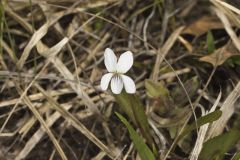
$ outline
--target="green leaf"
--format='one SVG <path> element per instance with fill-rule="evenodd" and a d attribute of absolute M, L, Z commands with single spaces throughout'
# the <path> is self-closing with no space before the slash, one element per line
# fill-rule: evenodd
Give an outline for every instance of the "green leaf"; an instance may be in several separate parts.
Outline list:
<path fill-rule="evenodd" d="M 210 31 L 208 31 L 207 35 L 207 39 L 208 53 L 213 53 L 215 50 L 214 38 L 212 32 Z"/>
<path fill-rule="evenodd" d="M 154 82 L 150 80 L 145 80 L 145 86 L 147 91 L 147 95 L 152 98 L 164 97 L 168 97 L 169 96 L 169 92 L 167 88 L 165 88 L 163 84 L 161 83 L 163 82 Z"/>
<path fill-rule="evenodd" d="M 240 132 L 237 130 L 232 129 L 226 133 L 215 137 L 211 139 L 204 143 L 202 150 L 199 157 L 199 160 L 219 160 L 223 159 L 225 153 L 230 149 L 236 144 L 240 137 Z"/>
<path fill-rule="evenodd" d="M 222 113 L 222 111 L 218 110 L 217 110 L 197 119 L 197 121 L 198 127 L 199 127 L 205 124 L 210 123 L 217 120 L 221 117 Z M 186 126 L 183 131 L 180 135 L 176 141 L 176 142 L 173 147 L 174 148 L 175 148 L 177 144 L 181 142 L 181 140 L 183 140 L 189 133 L 195 129 L 196 129 L 196 123 L 195 121 L 191 124 Z"/>
<path fill-rule="evenodd" d="M 149 148 L 144 142 L 143 138 L 138 135 L 138 134 L 130 124 L 121 114 L 117 113 L 115 113 L 122 122 L 127 128 L 129 132 L 129 133 L 134 145 L 138 152 L 140 157 L 141 157 L 142 160 L 155 160 L 154 154 L 152 152 Z"/>
<path fill-rule="evenodd" d="M 115 98 L 117 103 L 118 103 L 121 108 L 128 116 L 134 123 L 136 126 L 137 122 L 133 113 L 132 108 L 132 99 L 134 99 L 136 98 L 131 95 L 125 94 L 127 93 L 122 92 L 122 93 L 118 95 L 114 95 Z M 134 102 L 136 103 L 138 102 Z M 137 105 L 139 104 L 135 104 Z"/>
<path fill-rule="evenodd" d="M 217 120 L 221 117 L 222 113 L 222 111 L 218 110 L 213 112 L 212 112 L 204 116 L 197 119 L 197 121 L 198 127 L 199 127 L 205 124 L 210 123 Z M 180 139 L 186 135 L 188 134 L 195 129 L 196 129 L 196 123 L 194 122 L 191 124 L 186 126 L 180 137 Z"/>
<path fill-rule="evenodd" d="M 154 150 L 154 143 L 151 136 L 150 132 L 150 128 L 148 122 L 147 117 L 145 113 L 144 108 L 140 101 L 140 99 L 136 96 L 132 94 L 128 94 L 125 92 L 120 93 L 122 94 L 116 95 L 115 96 L 116 100 L 119 105 L 123 110 L 135 124 L 140 130 L 142 134 L 146 139 L 150 145 L 152 145 Z"/>
<path fill-rule="evenodd" d="M 162 82 L 155 82 L 151 80 L 145 80 L 145 86 L 147 95 L 151 98 L 150 101 L 150 106 L 155 110 L 153 111 L 159 115 L 164 117 L 173 111 L 173 109 L 175 106 L 175 105 L 172 99 L 168 90 L 164 85 Z"/>

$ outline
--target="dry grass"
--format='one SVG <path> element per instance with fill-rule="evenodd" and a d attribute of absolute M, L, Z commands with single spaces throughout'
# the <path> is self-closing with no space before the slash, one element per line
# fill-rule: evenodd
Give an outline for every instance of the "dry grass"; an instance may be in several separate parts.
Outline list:
<path fill-rule="evenodd" d="M 129 73 L 136 83 L 137 89 L 136 96 L 140 98 L 149 121 L 150 128 L 149 133 L 154 142 L 157 159 L 165 159 L 175 160 L 187 158 L 193 160 L 201 159 L 201 151 L 208 140 L 234 129 L 240 132 L 239 102 L 240 88 L 239 80 L 240 50 L 239 32 L 240 22 L 240 6 L 235 6 L 228 2 L 213 0 L 209 2 L 203 2 L 195 0 L 182 1 L 174 0 L 164 1 L 158 0 L 148 1 L 88 0 L 83 1 L 69 0 L 48 0 L 44 1 L 30 0 L 2 0 L 0 4 L 0 90 L 0 160 L 40 159 L 88 160 L 114 159 L 125 160 L 140 159 L 126 128 L 117 118 L 114 112 L 118 112 L 125 116 L 133 124 L 116 102 L 110 90 L 106 92 L 101 91 L 99 85 L 101 77 L 106 71 L 103 62 L 103 51 L 108 47 L 113 49 L 118 55 L 129 49 L 134 53 L 134 66 Z M 144 83 L 147 79 L 155 83 L 161 82 L 168 93 L 167 98 L 161 95 L 162 90 L 157 90 L 161 96 L 151 97 Z M 200 118 L 218 110 L 222 110 L 222 116 L 214 122 L 201 124 Z M 239 149 L 238 141 L 225 153 L 224 159 L 231 159 Z M 215 38 L 210 42 L 206 40 L 210 31 Z M 189 126 L 193 126 L 193 130 L 182 137 Z M 215 48 L 212 55 L 208 52 L 211 48 L 212 42 Z M 133 125 L 137 131 L 140 129 Z"/>

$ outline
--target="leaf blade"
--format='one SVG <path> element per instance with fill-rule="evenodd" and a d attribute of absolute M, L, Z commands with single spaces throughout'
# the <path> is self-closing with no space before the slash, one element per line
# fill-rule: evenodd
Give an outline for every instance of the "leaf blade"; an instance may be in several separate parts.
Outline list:
<path fill-rule="evenodd" d="M 155 160 L 154 154 L 152 152 L 149 148 L 144 142 L 143 138 L 141 138 L 126 119 L 120 114 L 116 112 L 115 113 L 121 121 L 127 128 L 129 132 L 131 138 L 134 144 L 134 145 L 138 152 L 140 157 L 141 157 L 142 160 Z"/>

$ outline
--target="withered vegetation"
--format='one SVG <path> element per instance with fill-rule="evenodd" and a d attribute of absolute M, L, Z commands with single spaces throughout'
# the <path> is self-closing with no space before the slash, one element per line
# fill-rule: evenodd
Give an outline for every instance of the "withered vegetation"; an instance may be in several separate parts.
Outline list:
<path fill-rule="evenodd" d="M 102 160 L 138 160 L 141 156 L 126 127 L 118 118 L 115 111 L 123 115 L 144 140 L 157 159 L 170 160 L 183 160 L 229 159 L 236 160 L 240 159 L 240 124 L 239 103 L 238 99 L 240 95 L 240 42 L 239 38 L 240 16 L 240 4 L 238 0 L 229 1 L 213 0 L 208 1 L 196 0 L 67 0 L 1 0 L 0 6 L 0 160 L 48 160 Z M 105 48 L 111 48 L 119 55 L 128 50 L 132 51 L 134 55 L 134 65 L 128 73 L 135 81 L 137 89 L 134 99 L 129 96 L 117 98 L 110 91 L 104 92 L 99 87 L 100 79 L 106 71 L 103 61 L 103 55 Z M 121 105 L 128 109 L 128 99 L 143 108 L 148 120 L 149 130 L 142 132 L 141 124 L 134 122 Z"/>

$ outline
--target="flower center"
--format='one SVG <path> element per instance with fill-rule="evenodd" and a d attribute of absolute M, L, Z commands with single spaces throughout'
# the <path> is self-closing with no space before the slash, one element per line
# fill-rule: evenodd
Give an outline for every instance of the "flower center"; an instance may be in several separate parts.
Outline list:
<path fill-rule="evenodd" d="M 123 73 L 116 71 L 111 72 L 115 75 L 113 76 L 119 76 L 123 74 Z"/>
<path fill-rule="evenodd" d="M 118 80 L 122 80 L 121 75 L 120 77 L 121 73 L 116 72 L 112 73 L 114 74 L 113 77 L 114 78 Z"/>

